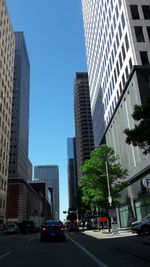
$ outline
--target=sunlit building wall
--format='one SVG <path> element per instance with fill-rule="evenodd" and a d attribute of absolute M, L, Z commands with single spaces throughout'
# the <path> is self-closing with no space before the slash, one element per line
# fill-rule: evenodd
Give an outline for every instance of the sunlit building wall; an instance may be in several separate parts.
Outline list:
<path fill-rule="evenodd" d="M 103 140 L 104 134 L 120 98 L 123 92 L 130 73 L 132 69 L 133 65 L 148 65 L 150 61 L 150 1 L 148 0 L 82 0 L 83 15 L 85 36 L 86 49 L 89 81 L 90 94 L 92 114 L 94 138 L 95 145 L 99 145 Z"/>
<path fill-rule="evenodd" d="M 7 184 L 8 177 L 9 159 L 10 138 L 11 126 L 11 119 L 12 105 L 13 83 L 14 60 L 15 44 L 15 39 L 7 8 L 5 0 L 1 0 L 0 3 L 0 223 L 5 222 L 6 214 L 6 206 Z"/>

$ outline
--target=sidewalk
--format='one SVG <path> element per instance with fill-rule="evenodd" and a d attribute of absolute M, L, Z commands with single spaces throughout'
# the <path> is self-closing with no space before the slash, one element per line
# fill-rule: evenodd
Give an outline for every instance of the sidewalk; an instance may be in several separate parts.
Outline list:
<path fill-rule="evenodd" d="M 102 231 L 96 230 L 84 230 L 82 233 L 84 234 L 98 239 L 115 238 L 130 236 L 133 236 L 137 234 L 131 232 L 131 230 L 125 229 L 119 229 L 119 231 L 115 233 L 108 233 L 108 231 L 106 230 Z"/>

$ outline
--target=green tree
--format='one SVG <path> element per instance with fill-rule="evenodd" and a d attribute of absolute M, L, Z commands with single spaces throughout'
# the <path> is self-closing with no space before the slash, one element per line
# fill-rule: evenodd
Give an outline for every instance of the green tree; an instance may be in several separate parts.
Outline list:
<path fill-rule="evenodd" d="M 112 148 L 106 145 L 102 145 L 96 149 L 91 152 L 91 156 L 89 160 L 85 161 L 84 165 L 81 167 L 82 175 L 79 185 L 80 187 L 80 192 L 82 192 L 81 197 L 81 203 L 89 207 L 90 207 L 90 212 L 96 211 L 101 212 L 106 212 L 108 205 L 108 188 L 106 170 L 106 160 L 107 162 L 108 170 L 111 189 L 112 204 L 115 206 L 117 202 L 118 192 L 126 186 L 127 186 L 127 183 L 121 181 L 121 179 L 126 177 L 128 171 L 123 170 L 118 160 L 119 159 Z"/>
<path fill-rule="evenodd" d="M 127 136 L 126 141 L 127 144 L 132 144 L 133 146 L 137 146 L 141 149 L 143 149 L 143 153 L 146 154 L 150 153 L 150 97 L 146 97 L 144 102 L 143 105 L 136 105 L 134 106 L 134 110 L 132 116 L 135 121 L 139 122 L 136 126 L 135 124 L 133 129 L 125 129 L 124 132 Z"/>

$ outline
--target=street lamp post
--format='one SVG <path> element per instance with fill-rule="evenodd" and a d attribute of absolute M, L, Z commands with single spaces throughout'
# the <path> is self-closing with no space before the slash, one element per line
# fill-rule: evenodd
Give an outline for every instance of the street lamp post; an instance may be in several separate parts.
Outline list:
<path fill-rule="evenodd" d="M 107 180 L 108 194 L 108 201 L 110 206 L 112 206 L 112 199 L 110 189 L 110 185 L 109 176 L 108 169 L 108 165 L 107 161 L 105 161 L 106 171 Z"/>

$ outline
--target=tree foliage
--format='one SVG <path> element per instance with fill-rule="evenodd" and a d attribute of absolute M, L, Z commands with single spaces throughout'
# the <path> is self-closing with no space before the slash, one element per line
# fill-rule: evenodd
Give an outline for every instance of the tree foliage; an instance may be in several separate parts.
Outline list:
<path fill-rule="evenodd" d="M 136 105 L 134 106 L 134 110 L 132 116 L 135 121 L 139 122 L 138 124 L 134 125 L 134 128 L 132 129 L 125 129 L 124 132 L 127 136 L 126 141 L 127 144 L 132 144 L 133 146 L 137 146 L 141 149 L 143 149 L 143 153 L 146 154 L 150 153 L 150 97 L 146 97 L 143 105 Z"/>
<path fill-rule="evenodd" d="M 113 205 L 115 205 L 117 200 L 118 191 L 124 188 L 128 184 L 121 182 L 121 179 L 126 177 L 128 171 L 123 170 L 118 160 L 119 159 L 112 148 L 106 145 L 101 145 L 100 147 L 91 152 L 91 156 L 89 160 L 85 161 L 84 165 L 81 167 L 82 175 L 80 182 L 80 186 L 81 198 L 82 204 L 90 207 L 90 212 L 95 210 L 98 211 L 106 211 L 108 204 L 108 188 L 106 172 L 106 160 L 107 162 L 110 184 L 111 186 L 111 194 L 113 202 Z"/>

